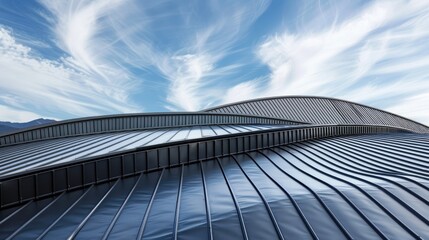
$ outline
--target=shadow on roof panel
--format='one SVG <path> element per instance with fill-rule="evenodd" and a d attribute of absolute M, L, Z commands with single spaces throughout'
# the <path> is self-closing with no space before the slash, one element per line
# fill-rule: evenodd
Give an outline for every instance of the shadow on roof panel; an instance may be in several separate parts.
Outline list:
<path fill-rule="evenodd" d="M 429 201 L 429 176 L 425 168 L 429 162 L 425 154 L 429 149 L 429 136 L 420 134 L 386 134 L 382 135 L 350 136 L 316 140 L 242 153 L 142 174 L 63 193 L 54 197 L 37 200 L 12 208 L 0 209 L 0 237 L 33 238 L 41 237 L 52 238 L 135 238 L 139 236 L 149 239 L 174 238 L 197 239 L 240 239 L 244 236 L 255 239 L 266 238 L 282 238 L 297 239 L 310 238 L 333 239 L 337 238 L 372 239 L 381 238 L 394 239 L 429 238 Z M 380 151 L 385 144 L 387 151 Z"/>

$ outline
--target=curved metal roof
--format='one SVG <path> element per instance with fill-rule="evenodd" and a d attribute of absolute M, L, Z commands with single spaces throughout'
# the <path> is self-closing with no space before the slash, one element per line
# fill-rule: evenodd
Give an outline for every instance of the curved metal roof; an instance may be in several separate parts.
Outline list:
<path fill-rule="evenodd" d="M 105 239 L 164 239 L 168 238 L 195 239 L 362 239 L 429 239 L 429 177 L 428 172 L 429 136 L 418 134 L 386 134 L 376 135 L 339 137 L 305 142 L 236 154 L 178 167 L 160 170 L 68 192 L 52 197 L 29 202 L 24 205 L 0 210 L 0 239 L 52 239 L 76 238 Z"/>
<path fill-rule="evenodd" d="M 429 146 L 429 134 L 415 134 L 429 132 L 426 126 L 396 115 L 369 107 L 340 100 L 314 97 L 286 97 L 253 100 L 206 110 L 219 112 L 131 114 L 79 119 L 38 127 L 0 136 L 0 239 L 49 239 L 76 238 L 107 239 L 128 238 L 161 239 L 169 238 L 198 239 L 249 239 L 396 239 L 429 238 Z"/>
<path fill-rule="evenodd" d="M 12 174 L 26 172 L 43 167 L 51 166 L 65 163 L 81 159 L 116 153 L 134 149 L 141 147 L 187 140 L 194 139 L 200 139 L 212 136 L 219 136 L 237 133 L 241 133 L 271 129 L 282 128 L 287 128 L 287 125 L 211 125 L 206 126 L 195 126 L 176 128 L 166 128 L 130 131 L 87 135 L 64 138 L 65 139 L 53 139 L 16 145 L 8 146 L 1 148 L 0 163 L 0 179 Z"/>
<path fill-rule="evenodd" d="M 429 133 L 429 128 L 422 124 L 395 114 L 360 104 L 332 98 L 307 96 L 281 96 L 256 99 L 223 105 L 201 111 L 204 112 L 246 114 L 256 116 L 262 116 L 288 119 L 317 124 L 370 124 L 392 126 L 400 127 L 421 133 Z"/>
<path fill-rule="evenodd" d="M 0 147 L 10 145 L 43 140 L 103 133 L 160 128 L 189 126 L 202 125 L 231 124 L 269 124 L 292 125 L 301 125 L 306 123 L 270 117 L 254 116 L 239 114 L 215 113 L 183 112 L 176 112 L 172 113 L 152 113 L 130 114 L 121 114 L 82 118 L 61 121 L 19 130 L 15 132 L 0 135 Z"/>
<path fill-rule="evenodd" d="M 49 140 L 0 148 L 5 153 L 1 163 L 0 186 L 0 208 L 23 203 L 30 200 L 53 195 L 61 192 L 136 174 L 200 161 L 237 153 L 278 146 L 290 143 L 335 136 L 383 133 L 405 133 L 410 131 L 403 129 L 383 126 L 355 125 L 322 125 L 276 126 L 258 127 L 252 129 L 247 126 L 240 133 L 235 126 L 227 130 L 226 126 L 221 127 L 222 131 L 229 134 L 202 137 L 201 129 L 197 128 L 183 131 L 171 129 L 149 133 L 145 132 L 135 132 L 94 135 L 86 136 L 84 140 L 80 138 L 69 138 L 61 140 Z M 172 139 L 185 134 L 187 139 Z M 231 132 L 235 129 L 236 133 Z"/>

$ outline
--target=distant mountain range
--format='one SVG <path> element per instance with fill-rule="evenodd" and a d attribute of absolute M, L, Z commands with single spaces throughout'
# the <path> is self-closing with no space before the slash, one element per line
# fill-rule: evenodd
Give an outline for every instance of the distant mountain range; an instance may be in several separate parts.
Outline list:
<path fill-rule="evenodd" d="M 56 121 L 51 119 L 47 119 L 39 118 L 41 119 L 36 119 L 31 121 L 22 123 L 12 122 L 0 121 L 0 134 L 3 134 L 9 132 L 15 131 L 21 129 L 35 126 L 39 125 L 44 124 L 55 122 Z"/>

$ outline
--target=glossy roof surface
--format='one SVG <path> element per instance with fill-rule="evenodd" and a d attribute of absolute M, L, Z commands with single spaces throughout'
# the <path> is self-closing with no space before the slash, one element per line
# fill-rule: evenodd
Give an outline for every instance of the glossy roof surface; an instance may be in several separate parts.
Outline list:
<path fill-rule="evenodd" d="M 66 120 L 28 128 L 19 130 L 16 132 L 0 134 L 0 146 L 6 146 L 30 142 L 84 135 L 137 130 L 142 130 L 158 128 L 179 127 L 190 127 L 200 125 L 240 124 L 293 125 L 301 125 L 305 123 L 276 118 L 257 116 L 252 116 L 240 114 L 211 113 L 191 112 L 172 112 L 170 113 L 153 113 L 131 114 L 121 114 L 82 118 Z"/>
<path fill-rule="evenodd" d="M 0 147 L 0 177 L 4 177 L 9 175 L 36 169 L 42 167 L 50 166 L 70 162 L 79 159 L 93 157 L 105 154 L 111 154 L 140 147 L 200 138 L 232 134 L 287 127 L 284 125 L 211 125 L 207 126 L 195 126 L 175 128 L 166 128 L 142 130 L 96 134 L 70 137 L 33 142 L 9 146 Z"/>
<path fill-rule="evenodd" d="M 343 100 L 315 97 L 277 97 L 236 103 L 209 109 L 204 112 L 131 114 L 74 119 L 38 127 L 0 136 L 0 239 L 259 239 L 429 239 L 429 133 L 429 128 L 424 125 L 384 111 Z"/>
<path fill-rule="evenodd" d="M 63 239 L 69 237 L 84 239 L 133 239 L 137 238 L 152 239 L 178 238 L 183 239 L 348 239 L 396 239 L 429 238 L 429 159 L 429 136 L 420 134 L 380 134 L 330 138 L 293 144 L 224 157 L 119 179 L 114 181 L 60 194 L 55 197 L 32 201 L 20 206 L 0 210 L 0 239 Z"/>

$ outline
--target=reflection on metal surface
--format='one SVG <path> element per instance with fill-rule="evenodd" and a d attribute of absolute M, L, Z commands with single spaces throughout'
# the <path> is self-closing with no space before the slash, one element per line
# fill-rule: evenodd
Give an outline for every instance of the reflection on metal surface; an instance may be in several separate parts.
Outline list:
<path fill-rule="evenodd" d="M 5 147 L 1 148 L 0 165 L 0 177 L 27 171 L 32 169 L 65 163 L 81 158 L 85 158 L 132 149 L 140 147 L 185 140 L 214 136 L 224 135 L 232 133 L 241 133 L 261 130 L 288 127 L 284 125 L 258 125 L 228 126 L 214 125 L 212 126 L 201 126 L 134 131 L 112 133 L 98 134 L 53 140 L 48 140 Z M 203 127 L 208 127 L 211 131 L 203 131 Z"/>
<path fill-rule="evenodd" d="M 26 204 L 0 210 L 0 238 L 33 239 L 63 239 L 69 237 L 97 239 L 164 239 L 168 238 L 193 239 L 313 239 L 394 239 L 429 238 L 429 136 L 418 134 L 381 134 L 330 138 L 291 144 L 227 156 L 138 175 L 63 193 L 54 197 L 34 200 Z"/>
<path fill-rule="evenodd" d="M 7 146 L 16 144 L 68 137 L 89 135 L 93 134 L 110 133 L 125 131 L 142 130 L 177 127 L 175 128 L 205 125 L 245 124 L 286 125 L 301 125 L 306 123 L 275 118 L 237 114 L 211 113 L 183 112 L 181 113 L 160 113 L 124 114 L 84 118 L 61 121 L 20 130 L 12 133 L 0 134 L 0 146 Z"/>
<path fill-rule="evenodd" d="M 164 142 L 121 151 L 116 151 L 103 154 L 101 148 L 95 151 L 98 155 L 86 157 L 82 156 L 78 159 L 65 161 L 51 161 L 50 165 L 42 166 L 47 161 L 42 158 L 31 158 L 33 152 L 26 153 L 27 158 L 19 164 L 26 165 L 25 160 L 31 159 L 30 167 L 13 174 L 7 174 L 0 176 L 0 208 L 19 204 L 34 199 L 51 196 L 66 190 L 70 190 L 88 186 L 95 183 L 100 183 L 114 180 L 118 178 L 161 169 L 167 167 L 172 167 L 204 160 L 209 160 L 215 157 L 221 157 L 261 149 L 270 148 L 286 144 L 336 136 L 390 133 L 410 133 L 407 130 L 384 126 L 330 125 L 311 125 L 309 126 L 298 126 L 276 127 L 268 129 L 246 132 L 224 134 L 208 137 L 169 142 Z M 54 156 L 66 156 L 70 149 L 66 148 L 64 151 L 56 152 Z M 168 131 L 167 135 L 175 135 Z M 83 149 L 88 149 L 84 144 Z M 6 160 L 7 165 L 11 162 Z"/>
<path fill-rule="evenodd" d="M 130 114 L 74 119 L 38 127 L 0 136 L 0 239 L 235 239 L 429 239 L 429 133 L 429 128 L 414 121 L 380 110 L 347 101 L 316 97 L 276 97 L 231 104 L 209 109 L 205 112 Z"/>

